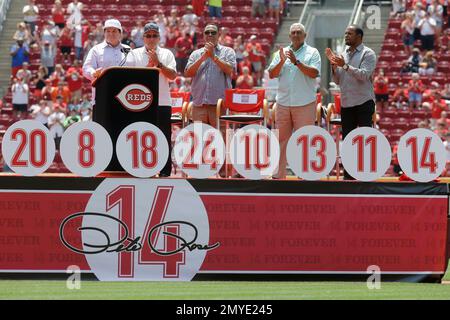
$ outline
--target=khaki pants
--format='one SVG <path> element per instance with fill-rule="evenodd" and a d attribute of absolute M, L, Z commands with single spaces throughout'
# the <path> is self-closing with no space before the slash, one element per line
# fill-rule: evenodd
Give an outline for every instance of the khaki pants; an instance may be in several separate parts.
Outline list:
<path fill-rule="evenodd" d="M 208 124 L 215 128 L 217 128 L 216 114 L 216 105 L 204 105 L 200 106 L 194 106 L 192 110 L 192 118 L 194 122 L 199 121 L 203 123 Z"/>
<path fill-rule="evenodd" d="M 280 160 L 277 174 L 274 177 L 281 179 L 286 178 L 286 167 L 287 161 L 286 154 L 287 144 L 293 132 L 304 126 L 315 124 L 316 110 L 316 101 L 314 101 L 309 104 L 304 106 L 286 107 L 278 104 L 276 111 L 276 129 L 278 129 L 280 148 Z"/>

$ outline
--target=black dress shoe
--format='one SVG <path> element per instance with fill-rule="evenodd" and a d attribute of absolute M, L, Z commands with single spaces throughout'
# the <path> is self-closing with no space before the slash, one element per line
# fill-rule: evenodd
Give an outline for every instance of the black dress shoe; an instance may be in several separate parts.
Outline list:
<path fill-rule="evenodd" d="M 345 174 L 343 178 L 343 180 L 357 180 L 355 178 L 347 174 Z"/>

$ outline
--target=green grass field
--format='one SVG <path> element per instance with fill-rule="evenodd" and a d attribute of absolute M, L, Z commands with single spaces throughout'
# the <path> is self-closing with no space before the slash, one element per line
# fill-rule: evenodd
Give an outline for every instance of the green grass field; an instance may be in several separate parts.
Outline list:
<path fill-rule="evenodd" d="M 135 299 L 164 299 L 175 300 L 192 299 L 197 300 L 212 299 L 216 300 L 239 299 L 369 299 L 450 299 L 450 285 L 438 284 L 382 283 L 380 290 L 369 290 L 364 282 L 229 282 L 210 281 L 177 283 L 149 282 L 145 283 L 115 282 L 104 282 L 88 281 L 82 282 L 80 290 L 68 290 L 64 281 L 10 281 L 2 280 L 0 284 L 0 299 Z"/>
<path fill-rule="evenodd" d="M 61 299 L 83 299 L 87 300 L 100 299 L 117 299 L 121 300 L 134 299 L 194 300 L 224 300 L 237 299 L 250 300 L 267 299 L 271 300 L 286 299 L 317 300 L 315 299 L 349 300 L 355 299 L 368 300 L 400 299 L 417 299 L 450 300 L 450 267 L 443 278 L 444 284 L 389 282 L 382 282 L 380 289 L 369 290 L 365 282 L 312 282 L 296 281 L 284 282 L 276 281 L 272 282 L 264 281 L 205 281 L 183 282 L 114 282 L 82 281 L 80 290 L 68 290 L 65 281 L 57 280 L 0 280 L 0 300 L 9 299 L 42 299 L 46 300 Z"/>

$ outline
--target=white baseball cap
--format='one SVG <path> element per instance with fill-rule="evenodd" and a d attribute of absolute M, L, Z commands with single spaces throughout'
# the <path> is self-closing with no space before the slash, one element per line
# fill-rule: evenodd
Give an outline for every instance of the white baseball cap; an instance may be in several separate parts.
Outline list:
<path fill-rule="evenodd" d="M 122 28 L 121 23 L 116 19 L 109 19 L 105 21 L 103 28 L 104 29 L 111 27 L 118 29 L 122 32 L 123 31 Z"/>

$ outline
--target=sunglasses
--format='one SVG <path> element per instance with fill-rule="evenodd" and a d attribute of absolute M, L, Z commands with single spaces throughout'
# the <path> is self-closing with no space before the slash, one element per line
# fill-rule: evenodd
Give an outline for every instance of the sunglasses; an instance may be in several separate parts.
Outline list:
<path fill-rule="evenodd" d="M 160 36 L 157 34 L 147 34 L 143 36 L 146 38 L 157 38 Z"/>
<path fill-rule="evenodd" d="M 296 34 L 300 35 L 304 32 L 300 31 L 293 31 L 292 30 L 291 35 L 296 35 Z"/>
<path fill-rule="evenodd" d="M 204 34 L 209 36 L 213 36 L 217 34 L 217 32 L 215 31 L 205 31 Z"/>

